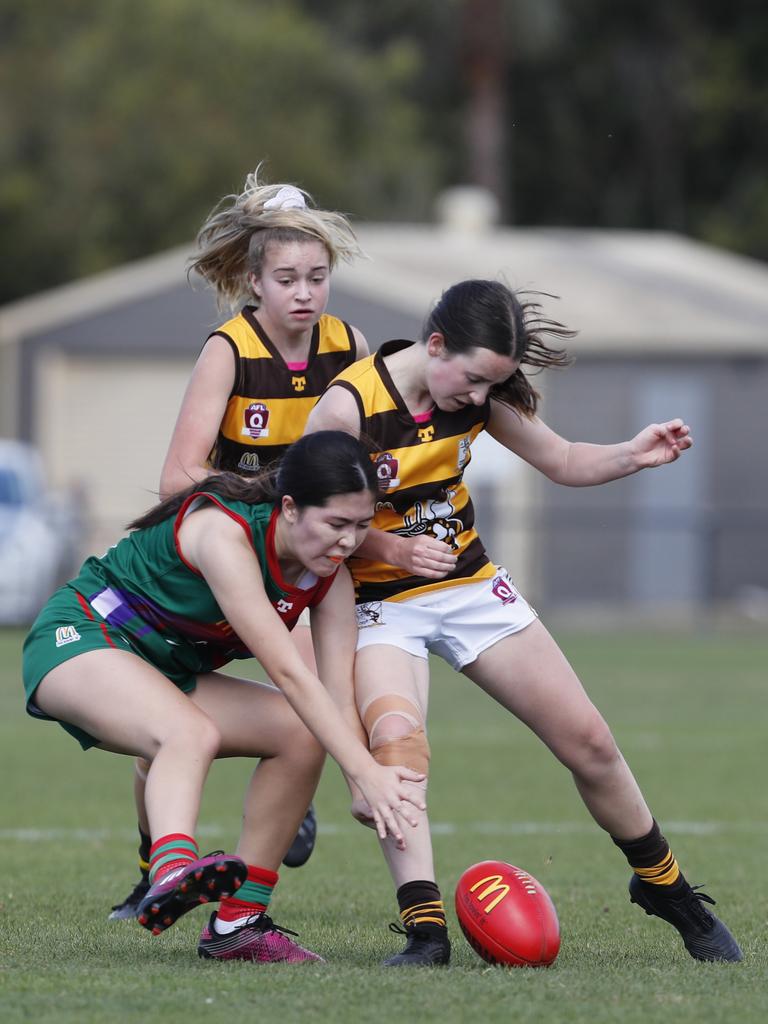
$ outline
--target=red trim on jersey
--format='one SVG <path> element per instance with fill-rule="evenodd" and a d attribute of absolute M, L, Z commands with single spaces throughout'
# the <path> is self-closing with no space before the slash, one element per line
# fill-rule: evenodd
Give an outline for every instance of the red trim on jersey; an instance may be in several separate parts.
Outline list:
<path fill-rule="evenodd" d="M 85 613 L 90 620 L 96 621 L 95 616 L 88 602 L 79 592 L 75 591 L 78 600 Z M 110 647 L 117 647 L 109 635 L 107 628 L 106 623 L 102 621 L 99 624 L 103 634 Z"/>
<path fill-rule="evenodd" d="M 284 580 L 276 554 L 274 542 L 275 528 L 279 509 L 276 505 L 271 513 L 265 540 L 265 548 L 268 567 L 271 576 L 280 589 L 300 603 L 301 607 L 315 607 L 325 596 L 335 577 L 337 569 L 328 577 L 320 578 L 312 588 L 304 589 L 293 586 Z M 181 561 L 190 571 L 202 578 L 203 574 L 186 559 L 179 545 L 178 532 L 184 517 L 191 503 L 198 498 L 207 498 L 242 527 L 248 539 L 249 546 L 253 549 L 253 538 L 247 521 L 225 505 L 214 495 L 208 492 L 195 492 L 186 499 L 178 511 L 174 524 L 174 547 Z"/>
<path fill-rule="evenodd" d="M 198 498 L 204 497 L 212 502 L 221 510 L 241 526 L 245 533 L 250 547 L 253 548 L 253 538 L 247 521 L 226 506 L 214 495 L 208 492 L 195 492 L 186 498 L 175 517 L 173 532 L 175 549 L 182 563 L 191 571 L 202 578 L 203 574 L 185 558 L 180 546 L 178 532 L 188 509 L 191 503 Z"/>

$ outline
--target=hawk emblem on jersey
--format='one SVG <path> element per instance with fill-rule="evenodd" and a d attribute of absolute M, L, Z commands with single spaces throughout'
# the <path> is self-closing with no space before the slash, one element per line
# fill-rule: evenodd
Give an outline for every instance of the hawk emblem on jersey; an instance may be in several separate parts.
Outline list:
<path fill-rule="evenodd" d="M 289 612 L 293 607 L 293 602 L 288 601 L 282 598 L 277 601 L 276 606 L 276 610 L 281 614 L 285 614 Z"/>
<path fill-rule="evenodd" d="M 263 438 L 269 436 L 269 430 L 268 426 L 270 414 L 269 410 L 265 404 L 260 402 L 253 402 L 244 410 L 244 425 L 241 432 L 244 436 L 249 436 L 255 439 Z"/>
<path fill-rule="evenodd" d="M 403 517 L 404 526 L 394 532 L 404 536 L 418 536 L 427 534 L 450 545 L 454 550 L 458 549 L 457 536 L 465 529 L 461 519 L 455 516 L 456 509 L 451 502 L 457 492 L 448 490 L 445 494 L 444 500 L 433 500 L 415 503 Z"/>
<path fill-rule="evenodd" d="M 306 387 L 306 376 L 292 376 L 291 381 L 292 386 L 296 392 L 300 392 L 304 391 Z"/>
<path fill-rule="evenodd" d="M 418 434 L 419 440 L 423 443 L 431 441 L 434 437 L 435 431 L 434 424 L 418 429 Z"/>
<path fill-rule="evenodd" d="M 492 592 L 504 605 L 516 602 L 518 593 L 507 576 L 497 575 L 492 582 Z"/>
<path fill-rule="evenodd" d="M 389 489 L 399 486 L 400 482 L 398 475 L 399 464 L 397 459 L 393 457 L 390 453 L 384 452 L 376 457 L 375 462 L 376 470 L 379 482 L 380 490 L 385 492 Z"/>
<path fill-rule="evenodd" d="M 458 446 L 457 467 L 458 471 L 462 471 L 469 462 L 471 458 L 471 439 L 469 435 L 459 439 Z"/>

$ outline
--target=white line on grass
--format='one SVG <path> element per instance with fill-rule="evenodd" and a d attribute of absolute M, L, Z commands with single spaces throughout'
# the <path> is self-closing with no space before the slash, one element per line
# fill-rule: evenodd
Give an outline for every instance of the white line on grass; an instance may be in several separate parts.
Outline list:
<path fill-rule="evenodd" d="M 496 836 L 589 834 L 597 828 L 590 822 L 529 822 L 471 822 L 465 823 L 435 822 L 430 825 L 432 834 L 438 836 L 451 836 L 463 834 L 475 834 Z M 31 843 L 46 842 L 86 842 L 119 840 L 132 841 L 135 837 L 133 831 L 125 829 L 97 829 L 53 827 L 49 828 L 12 828 L 0 829 L 0 839 Z M 768 835 L 768 823 L 752 821 L 741 822 L 664 821 L 664 832 L 669 834 L 688 835 L 746 834 L 751 835 Z M 354 823 L 340 824 L 321 822 L 318 829 L 321 835 L 346 835 L 358 832 L 360 826 Z M 201 837 L 214 838 L 230 834 L 233 828 L 217 824 L 201 824 L 197 831 Z"/>

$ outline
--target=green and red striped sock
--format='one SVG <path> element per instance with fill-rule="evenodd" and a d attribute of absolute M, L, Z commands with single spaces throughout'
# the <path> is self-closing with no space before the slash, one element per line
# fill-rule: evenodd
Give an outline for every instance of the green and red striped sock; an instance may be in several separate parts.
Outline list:
<path fill-rule="evenodd" d="M 150 849 L 149 864 L 149 876 L 150 884 L 154 884 L 169 871 L 192 862 L 199 858 L 198 846 L 194 838 L 182 833 L 172 833 L 164 836 L 153 843 Z"/>
<path fill-rule="evenodd" d="M 237 891 L 237 896 L 222 899 L 216 916 L 216 932 L 226 933 L 248 918 L 266 910 L 279 877 L 277 872 L 249 864 L 247 879 Z"/>

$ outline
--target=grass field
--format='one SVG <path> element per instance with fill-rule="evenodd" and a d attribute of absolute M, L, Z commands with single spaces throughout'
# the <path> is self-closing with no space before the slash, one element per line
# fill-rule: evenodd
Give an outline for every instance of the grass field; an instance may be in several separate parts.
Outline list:
<path fill-rule="evenodd" d="M 197 910 L 157 939 L 132 922 L 107 922 L 107 912 L 135 880 L 135 830 L 128 759 L 81 750 L 56 726 L 26 718 L 18 673 L 21 633 L 0 631 L 0 1020 L 45 1022 L 148 1021 L 180 1022 L 389 1021 L 643 1022 L 762 1021 L 768 1019 L 767 893 L 768 787 L 765 770 L 767 641 L 754 634 L 669 634 L 559 635 L 560 642 L 610 723 L 690 881 L 705 883 L 746 953 L 742 965 L 699 964 L 688 957 L 675 931 L 628 904 L 628 870 L 619 852 L 588 818 L 566 773 L 536 740 L 463 679 L 435 665 L 430 716 L 433 766 L 430 802 L 437 865 L 447 904 L 463 868 L 480 859 L 500 858 L 522 866 L 547 886 L 560 915 L 564 943 L 555 965 L 546 971 L 490 969 L 466 945 L 449 907 L 455 957 L 447 970 L 404 972 L 382 970 L 377 963 L 402 942 L 385 927 L 397 917 L 391 888 L 373 836 L 350 819 L 340 773 L 330 764 L 316 800 L 321 827 L 317 850 L 305 869 L 284 870 L 272 908 L 274 919 L 300 932 L 300 940 L 327 958 L 327 965 L 260 967 L 199 961 L 194 948 L 205 913 Z M 208 782 L 199 837 L 203 849 L 234 846 L 247 767 L 241 760 L 215 765 Z"/>

